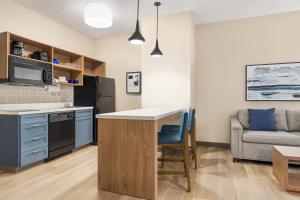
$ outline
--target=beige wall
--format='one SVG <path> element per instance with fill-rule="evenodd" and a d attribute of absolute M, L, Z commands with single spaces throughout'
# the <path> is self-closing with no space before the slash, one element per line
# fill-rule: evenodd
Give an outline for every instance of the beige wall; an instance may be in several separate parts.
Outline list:
<path fill-rule="evenodd" d="M 96 57 L 106 61 L 107 67 L 107 76 L 116 78 L 116 104 L 117 110 L 125 110 L 146 107 L 174 106 L 185 107 L 189 107 L 191 100 L 191 73 L 194 37 L 194 27 L 192 23 L 191 12 L 185 12 L 160 17 L 160 46 L 165 55 L 158 59 L 152 58 L 150 54 L 154 47 L 155 37 L 155 17 L 144 18 L 142 21 L 142 32 L 147 42 L 141 46 L 137 46 L 131 45 L 128 41 L 129 35 L 107 38 L 99 40 L 95 43 Z M 126 78 L 125 73 L 132 71 L 142 71 L 142 95 L 130 95 L 126 94 Z"/>
<path fill-rule="evenodd" d="M 61 24 L 47 18 L 18 4 L 11 0 L 1 0 L 0 13 L 0 32 L 8 31 L 37 41 L 58 47 L 89 56 L 94 56 L 94 50 L 93 52 L 94 45 L 93 40 Z M 32 87 L 14 86 L 0 85 L 0 103 L 36 103 L 73 101 L 73 89 L 70 87 L 63 87 L 61 91 L 57 93 L 51 93 L 45 92 L 43 88 L 39 87 Z"/>
<path fill-rule="evenodd" d="M 96 57 L 106 62 L 106 76 L 115 78 L 116 86 L 116 110 L 119 111 L 133 109 L 137 109 L 141 107 L 141 95 L 134 95 L 126 93 L 126 72 L 140 71 L 140 59 L 141 55 L 140 47 L 132 45 L 127 41 L 129 36 L 125 35 L 127 36 L 112 37 L 95 41 L 95 47 Z"/>
<path fill-rule="evenodd" d="M 195 98 L 195 102 L 197 110 L 197 139 L 202 141 L 219 142 L 229 142 L 229 116 L 235 113 L 238 109 L 245 108 L 265 108 L 274 107 L 279 108 L 300 109 L 300 102 L 245 102 L 245 65 L 250 64 L 275 63 L 282 62 L 291 62 L 300 60 L 300 25 L 300 12 L 290 13 L 239 20 L 217 23 L 196 26 L 196 51 L 195 55 L 196 59 Z"/>
<path fill-rule="evenodd" d="M 147 17 L 142 20 L 142 32 L 147 42 L 142 46 L 141 57 L 141 64 L 143 76 L 143 82 L 142 107 L 189 107 L 191 102 L 191 73 L 193 50 L 193 39 L 194 27 L 192 23 L 192 17 L 190 12 L 183 12 L 159 17 L 159 42 L 160 48 L 164 55 L 159 58 L 154 58 L 150 56 L 150 54 L 154 48 L 155 42 L 156 21 L 154 17 Z"/>

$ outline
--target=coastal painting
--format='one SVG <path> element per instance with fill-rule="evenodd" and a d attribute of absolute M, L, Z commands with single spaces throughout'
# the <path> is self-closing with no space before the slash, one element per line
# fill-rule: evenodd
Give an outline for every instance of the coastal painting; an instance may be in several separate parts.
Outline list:
<path fill-rule="evenodd" d="M 300 63 L 282 63 L 278 64 L 272 64 L 250 65 L 246 65 L 246 100 L 249 101 L 300 101 Z"/>

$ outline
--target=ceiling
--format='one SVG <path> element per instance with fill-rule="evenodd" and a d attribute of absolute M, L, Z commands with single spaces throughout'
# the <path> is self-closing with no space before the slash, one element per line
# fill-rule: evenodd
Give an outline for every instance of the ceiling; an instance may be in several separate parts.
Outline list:
<path fill-rule="evenodd" d="M 131 33 L 134 29 L 136 17 L 136 8 L 137 0 L 50 0 L 15 0 L 16 2 L 50 18 L 66 25 L 88 36 L 95 38 L 100 38 Z M 257 16 L 300 10 L 300 0 L 161 0 L 162 4 L 160 8 L 160 14 L 167 14 L 184 11 L 192 11 L 194 23 L 199 24 L 222 21 Z M 91 1 L 102 2 L 112 7 L 113 13 L 113 26 L 107 29 L 95 29 L 87 26 L 83 21 L 84 4 Z M 140 12 L 142 16 L 155 16 L 156 11 L 153 5 L 154 0 L 141 0 L 141 10 Z"/>

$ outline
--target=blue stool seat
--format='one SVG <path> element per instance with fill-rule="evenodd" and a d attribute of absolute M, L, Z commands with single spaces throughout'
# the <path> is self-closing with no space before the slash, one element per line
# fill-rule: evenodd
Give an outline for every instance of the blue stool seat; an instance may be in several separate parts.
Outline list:
<path fill-rule="evenodd" d="M 186 111 L 181 117 L 179 126 L 175 128 L 172 126 L 163 126 L 161 130 L 162 131 L 158 133 L 158 144 L 182 144 L 184 141 L 185 132 L 187 123 L 188 115 L 188 114 Z M 167 127 L 171 127 L 171 130 L 177 130 L 176 132 L 174 131 L 164 131 L 170 129 Z"/>
<path fill-rule="evenodd" d="M 178 144 L 182 143 L 182 139 L 181 134 L 178 133 L 180 132 L 159 132 L 158 135 L 158 144 Z"/>
<path fill-rule="evenodd" d="M 180 126 L 178 125 L 163 125 L 161 129 L 161 132 L 179 132 L 179 130 Z"/>
<path fill-rule="evenodd" d="M 189 127 L 188 128 L 189 133 L 193 128 L 195 115 L 195 110 L 194 108 L 190 108 L 189 110 L 188 117 L 188 122 L 187 122 Z M 163 125 L 161 129 L 161 132 L 178 132 L 180 126 L 176 125 Z"/>

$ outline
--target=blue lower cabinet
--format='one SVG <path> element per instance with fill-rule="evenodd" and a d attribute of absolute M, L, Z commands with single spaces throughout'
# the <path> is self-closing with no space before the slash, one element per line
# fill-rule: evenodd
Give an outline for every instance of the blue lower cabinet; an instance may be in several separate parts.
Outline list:
<path fill-rule="evenodd" d="M 48 156 L 48 147 L 46 146 L 38 148 L 37 148 L 24 152 L 21 153 L 21 167 L 31 164 L 35 162 L 43 160 L 47 158 Z"/>
<path fill-rule="evenodd" d="M 0 167 L 6 168 L 15 171 L 23 167 L 45 159 L 48 157 L 48 113 L 40 113 L 42 114 L 24 115 L 19 116 L 17 115 L 0 115 L 0 153 Z"/>
<path fill-rule="evenodd" d="M 0 115 L 0 153 L 0 167 L 10 169 L 16 171 L 21 168 L 39 161 L 42 161 L 48 158 L 48 113 L 16 116 L 12 115 Z M 76 110 L 75 129 L 75 146 L 78 148 L 92 143 L 93 139 L 93 109 Z"/>
<path fill-rule="evenodd" d="M 38 147 L 47 146 L 48 144 L 48 122 L 41 122 L 43 123 L 25 124 L 21 125 L 21 152 L 24 152 Z"/>
<path fill-rule="evenodd" d="M 21 167 L 46 159 L 48 156 L 48 114 L 44 114 L 27 115 L 21 116 L 20 133 L 20 154 L 21 162 L 20 160 Z"/>
<path fill-rule="evenodd" d="M 93 110 L 91 109 L 87 109 L 89 110 L 79 110 L 75 112 L 75 114 L 76 118 L 85 117 L 92 117 L 93 113 Z"/>
<path fill-rule="evenodd" d="M 23 115 L 21 117 L 21 124 L 29 124 L 36 123 L 47 122 L 48 120 L 48 114 L 42 113 L 41 114 L 37 114 Z"/>
<path fill-rule="evenodd" d="M 77 148 L 90 144 L 93 140 L 93 120 L 92 116 L 87 116 L 85 117 L 76 117 L 75 128 L 75 147 Z"/>
<path fill-rule="evenodd" d="M 26 138 L 21 140 L 21 152 L 24 152 L 29 151 L 36 148 L 46 146 L 48 146 L 48 135 L 44 135 L 46 134 L 43 135 L 39 135 L 35 137 L 31 138 Z"/>

